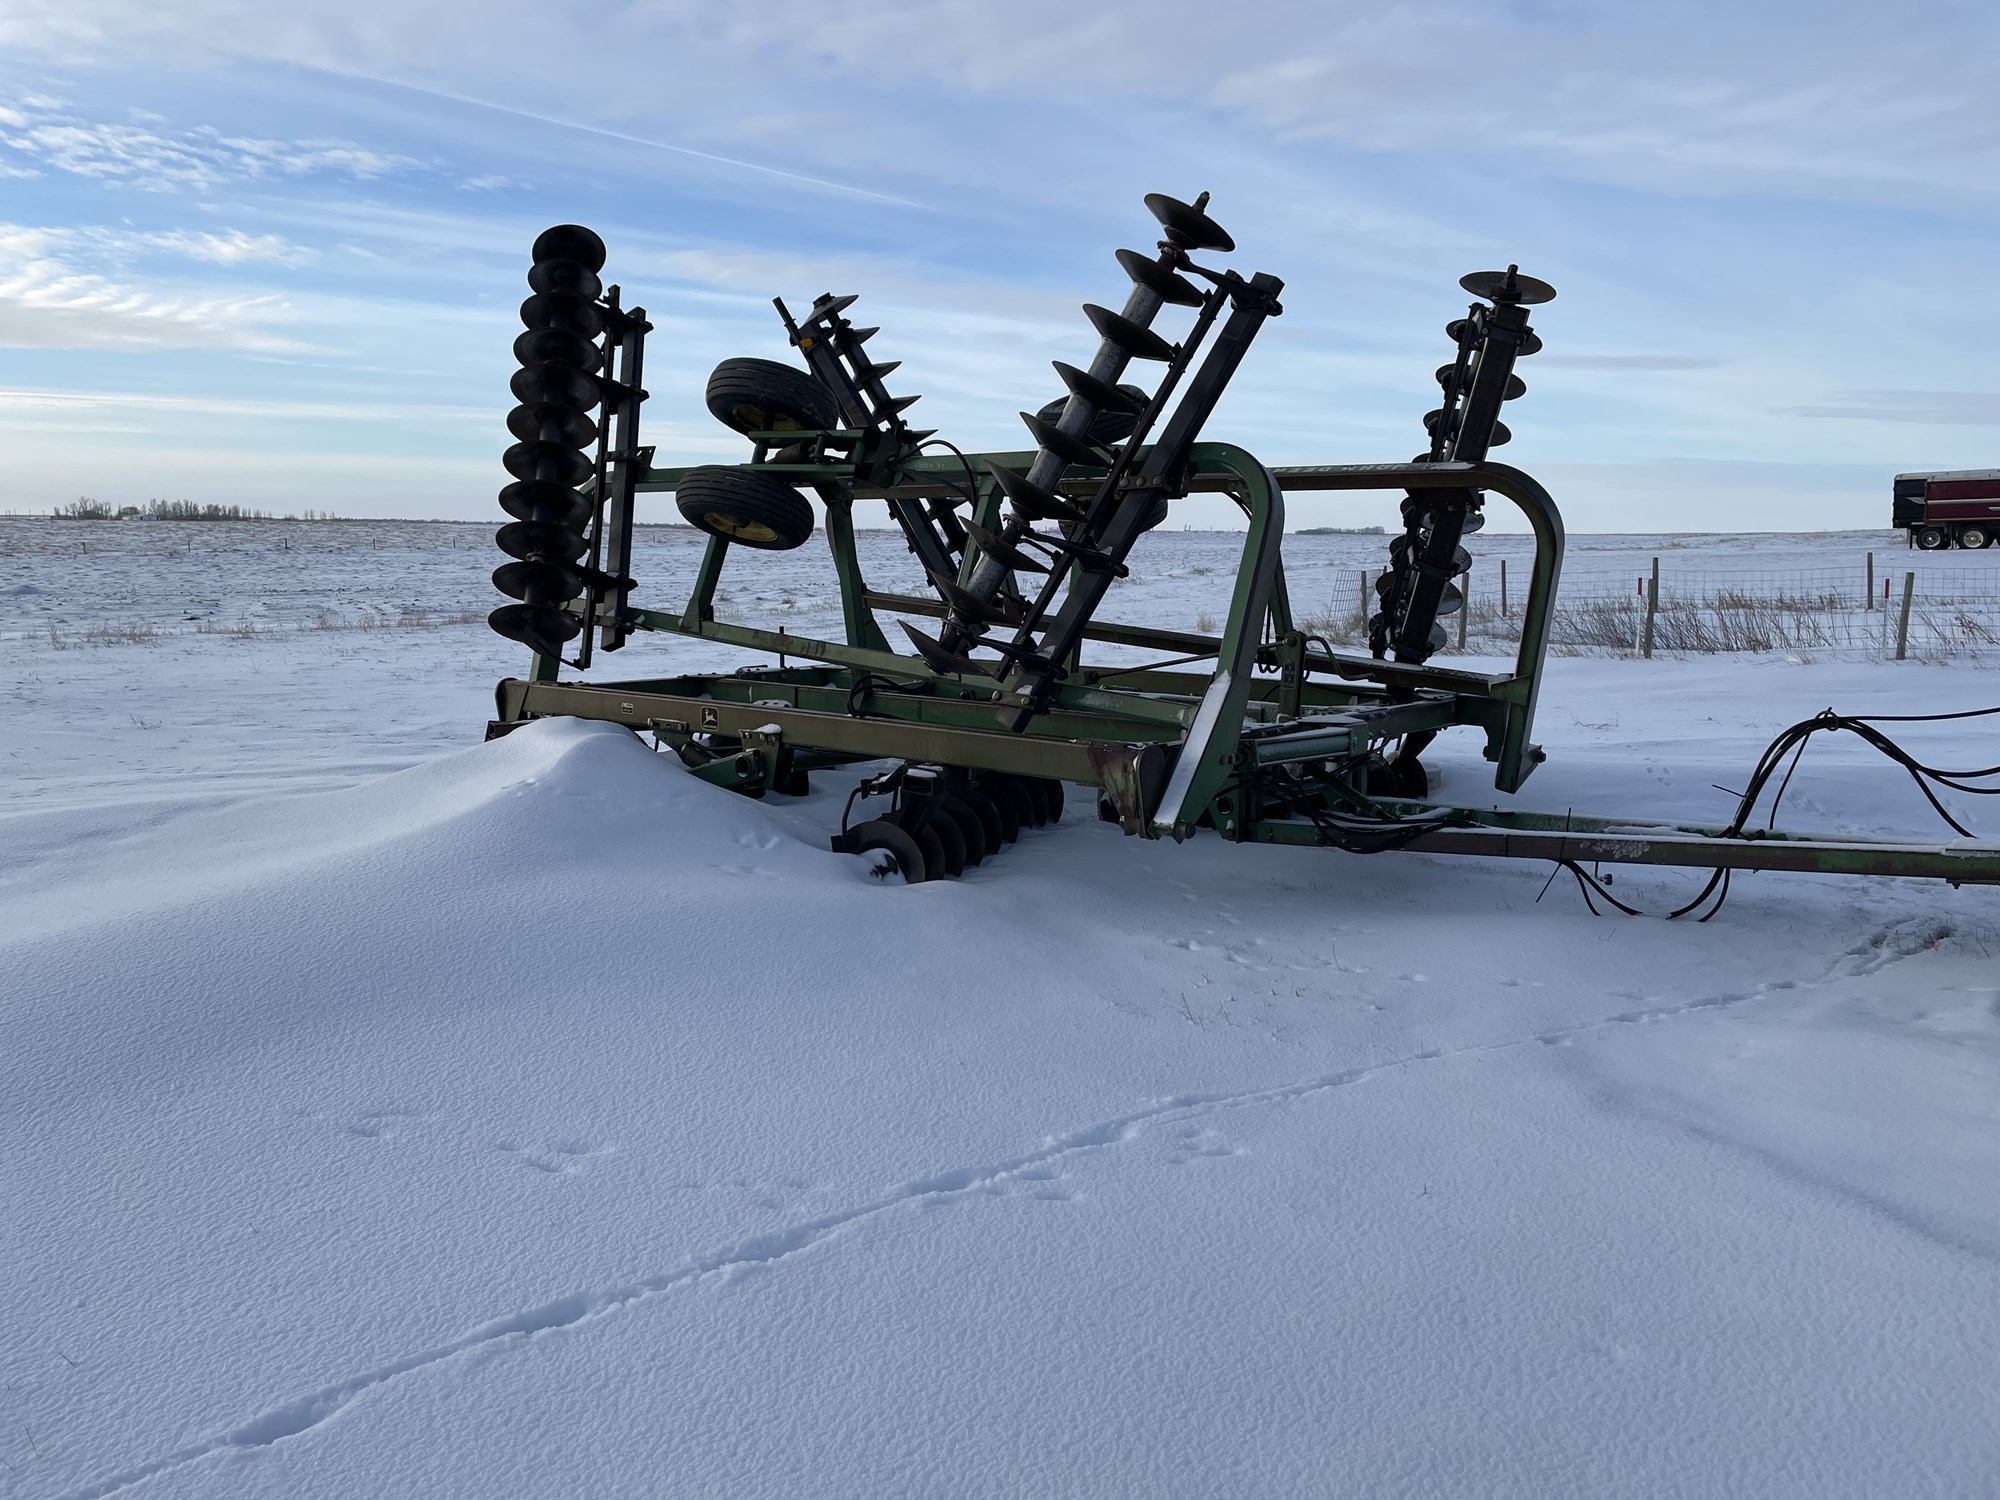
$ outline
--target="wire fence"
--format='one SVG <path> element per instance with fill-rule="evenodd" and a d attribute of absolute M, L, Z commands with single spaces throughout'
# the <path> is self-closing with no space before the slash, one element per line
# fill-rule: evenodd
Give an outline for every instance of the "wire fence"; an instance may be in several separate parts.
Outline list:
<path fill-rule="evenodd" d="M 1733 569 L 1683 568 L 1651 558 L 1647 571 L 1614 573 L 1600 568 L 1561 576 L 1550 634 L 1550 648 L 1559 654 L 1634 655 L 1748 652 L 1816 652 L 1925 660 L 1981 655 L 2000 646 L 2000 556 L 1989 566 L 1913 566 L 1865 556 L 1850 567 Z M 1464 598 L 1463 608 L 1440 617 L 1445 653 L 1509 654 L 1519 640 L 1528 581 L 1526 567 L 1517 565 L 1511 577 L 1502 566 L 1489 562 L 1456 580 Z M 1376 570 L 1357 571 L 1349 599 L 1332 599 L 1306 626 L 1340 644 L 1363 645 L 1376 604 Z"/>
<path fill-rule="evenodd" d="M 1664 566 L 1659 573 L 1659 601 L 1662 608 L 1740 599 L 1809 601 L 1827 609 L 1880 607 L 1885 583 L 1894 591 L 1906 571 L 1914 574 L 1923 597 L 1935 603 L 1991 604 L 2000 601 L 2000 559 L 1991 567 L 1933 567 L 1897 569 L 1886 563 L 1871 572 L 1866 565 L 1801 569 L 1686 569 Z M 1651 584 L 1650 573 L 1595 571 L 1563 574 L 1559 594 L 1566 603 L 1638 597 Z"/>

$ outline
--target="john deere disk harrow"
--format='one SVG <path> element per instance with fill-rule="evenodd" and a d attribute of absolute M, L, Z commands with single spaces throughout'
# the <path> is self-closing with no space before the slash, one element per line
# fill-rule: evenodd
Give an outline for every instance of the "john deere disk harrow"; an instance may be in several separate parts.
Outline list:
<path fill-rule="evenodd" d="M 584 716 L 650 732 L 697 776 L 751 795 L 804 793 L 815 769 L 877 761 L 833 842 L 913 881 L 957 873 L 1062 812 L 1066 786 L 1090 788 L 1102 815 L 1138 838 L 1183 840 L 1204 829 L 1225 840 L 1531 858 L 1743 869 L 1793 869 L 2000 882 L 2000 846 L 1799 838 L 1766 830 L 1692 828 L 1436 806 L 1420 756 L 1437 734 L 1461 726 L 1481 733 L 1499 791 L 1514 792 L 1544 757 L 1530 737 L 1563 549 L 1557 506 L 1533 478 L 1488 456 L 1510 437 L 1499 412 L 1526 389 L 1514 365 L 1542 347 L 1527 314 L 1556 293 L 1514 267 L 1463 278 L 1472 306 L 1452 322 L 1426 452 L 1406 463 L 1270 468 L 1240 446 L 1202 439 L 1218 400 L 1267 321 L 1282 314 L 1280 279 L 1211 265 L 1236 247 L 1206 205 L 1151 195 L 1161 234 L 1154 253 L 1116 252 L 1129 286 L 1122 307 L 1084 305 L 1098 342 L 1087 364 L 1055 363 L 1068 395 L 1023 418 L 1032 448 L 966 455 L 906 419 L 918 396 L 891 393 L 899 362 L 877 360 L 849 296 L 821 296 L 799 315 L 774 304 L 798 363 L 731 358 L 709 378 L 708 409 L 751 446 L 743 464 L 658 468 L 637 440 L 646 317 L 599 284 L 606 249 L 588 229 L 560 225 L 537 239 L 520 339 L 500 545 L 512 558 L 494 580 L 515 601 L 493 612 L 493 628 L 533 651 L 528 677 L 500 683 L 494 735 L 541 716 Z M 1288 598 L 1281 555 L 1287 494 L 1321 490 L 1400 490 L 1403 525 L 1377 582 L 1368 656 L 1340 652 L 1299 628 Z M 1099 619 L 1108 589 L 1175 501 L 1197 491 L 1229 495 L 1247 521 L 1228 617 L 1220 635 L 1145 628 Z M 1491 496 L 1518 507 L 1537 540 L 1513 669 L 1492 674 L 1432 666 Z M 718 584 L 735 554 L 800 547 L 819 522 L 803 490 L 818 499 L 842 605 L 842 640 L 820 640 L 717 618 Z M 632 540 L 637 496 L 663 490 L 709 539 L 690 597 L 674 611 L 633 605 Z M 562 680 L 643 630 L 695 637 L 777 657 L 780 664 L 612 683 Z M 883 500 L 930 584 L 920 597 L 871 590 L 856 552 L 852 507 Z M 1092 662 L 1091 642 L 1142 648 L 1166 659 L 1139 667 Z M 928 631 L 902 622 L 907 653 L 885 635 L 877 611 L 936 622 Z"/>

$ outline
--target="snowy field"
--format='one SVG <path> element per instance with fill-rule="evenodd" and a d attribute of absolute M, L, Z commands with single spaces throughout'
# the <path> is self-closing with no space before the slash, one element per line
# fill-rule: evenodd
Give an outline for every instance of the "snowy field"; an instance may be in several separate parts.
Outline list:
<path fill-rule="evenodd" d="M 1748 876 L 1709 924 L 1591 917 L 1545 865 L 1124 840 L 1074 795 L 1068 815 L 957 881 L 885 887 L 825 847 L 852 776 L 758 803 L 704 785 L 620 730 L 554 721 L 481 745 L 494 680 L 526 663 L 486 629 L 489 529 L 432 524 L 167 527 L 0 519 L 0 1203 L 0 1494 L 28 1496 L 1993 1496 L 2000 1452 L 2000 889 Z M 2000 666 L 1984 651 L 1895 664 L 1868 650 L 1552 660 L 1536 735 L 1551 756 L 1513 806 L 1720 820 L 1764 743 L 1813 711 L 1932 712 L 2000 704 Z M 1570 576 L 1629 580 L 1656 554 L 1714 574 L 1852 569 L 2000 569 L 2000 552 L 1918 557 L 1863 533 L 1822 537 L 1573 539 Z M 1857 744 L 1820 739 L 1786 797 L 1790 827 L 1943 836 L 1910 781 Z M 1145 543 L 1113 612 L 1185 630 L 1226 605 L 1235 539 L 1166 531 Z M 731 570 L 728 609 L 809 634 L 834 628 L 818 547 Z M 1287 549 L 1299 609 L 1339 608 L 1384 538 L 1300 537 Z M 639 603 L 671 606 L 694 567 L 689 532 L 644 533 Z M 1990 720 L 1910 727 L 1905 741 L 1937 764 L 2000 761 Z M 1432 749 L 1444 798 L 1496 803 L 1476 741 L 1455 733 Z M 655 640 L 609 659 L 615 677 L 722 658 Z M 1617 891 L 1652 910 L 1692 892 L 1693 876 L 1619 874 Z M 870 580 L 913 586 L 899 542 L 872 538 Z M 1962 796 L 1953 807 L 1984 839 L 2000 838 L 2000 807 Z M 1481 536 L 1479 571 L 1526 540 Z"/>

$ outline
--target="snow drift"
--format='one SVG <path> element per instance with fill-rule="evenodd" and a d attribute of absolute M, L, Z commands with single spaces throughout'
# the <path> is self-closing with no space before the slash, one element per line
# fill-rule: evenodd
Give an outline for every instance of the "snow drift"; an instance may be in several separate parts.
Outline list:
<path fill-rule="evenodd" d="M 2000 1338 L 2000 1214 L 1993 1191 L 1999 952 L 1991 895 L 1765 880 L 1709 927 L 1596 921 L 1536 897 L 1543 869 L 1127 841 L 1080 811 L 957 882 L 885 887 L 823 845 L 840 793 L 759 805 L 703 785 L 620 730 L 555 721 L 349 789 L 283 797 L 172 797 L 14 816 L 0 877 L 0 1118 L 7 1132 L 0 1266 L 9 1493 L 194 1495 L 1972 1494 L 2000 1467 L 1990 1404 Z"/>

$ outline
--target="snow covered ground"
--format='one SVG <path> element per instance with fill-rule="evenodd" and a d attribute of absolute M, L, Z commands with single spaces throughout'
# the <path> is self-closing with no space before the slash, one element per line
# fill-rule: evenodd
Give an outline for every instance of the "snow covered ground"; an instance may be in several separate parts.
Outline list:
<path fill-rule="evenodd" d="M 494 678 L 521 670 L 521 652 L 453 615 L 490 606 L 484 533 L 436 527 L 313 551 L 303 530 L 233 552 L 201 527 L 192 553 L 63 549 L 0 521 L 0 1204 L 0 1494 L 31 1496 L 1715 1496 L 1991 1496 L 2000 1466 L 2000 890 L 1754 876 L 1708 925 L 1591 917 L 1544 865 L 1125 840 L 1082 805 L 957 882 L 885 887 L 825 846 L 848 781 L 756 804 L 698 783 L 623 731 L 555 721 L 480 745 Z M 2000 704 L 1990 665 L 1750 657 L 1552 662 L 1537 736 L 1551 753 L 1518 805 L 1713 819 L 1771 734 L 1818 709 L 1928 711 Z M 1938 836 L 1917 791 L 1856 744 L 1815 743 L 1786 801 L 1788 825 Z M 1118 612 L 1185 628 L 1226 599 L 1231 542 L 1167 533 Z M 826 590 L 783 569 L 733 574 L 742 611 L 824 630 Z M 1802 567 L 1875 538 L 1703 542 L 1719 567 Z M 1432 752 L 1448 798 L 1495 802 L 1476 744 L 1448 735 Z M 1977 720 L 1908 734 L 1938 762 L 1991 765 L 1996 734 Z M 670 600 L 693 543 L 649 532 L 640 571 Z M 1296 562 L 1359 569 L 1381 539 L 1303 538 Z M 649 641 L 610 663 L 630 676 L 703 654 Z M 1690 876 L 1618 876 L 1626 899 L 1660 907 Z M 1672 539 L 1603 539 L 1606 572 Z M 1969 826 L 2000 839 L 2000 809 L 1959 798 Z"/>

